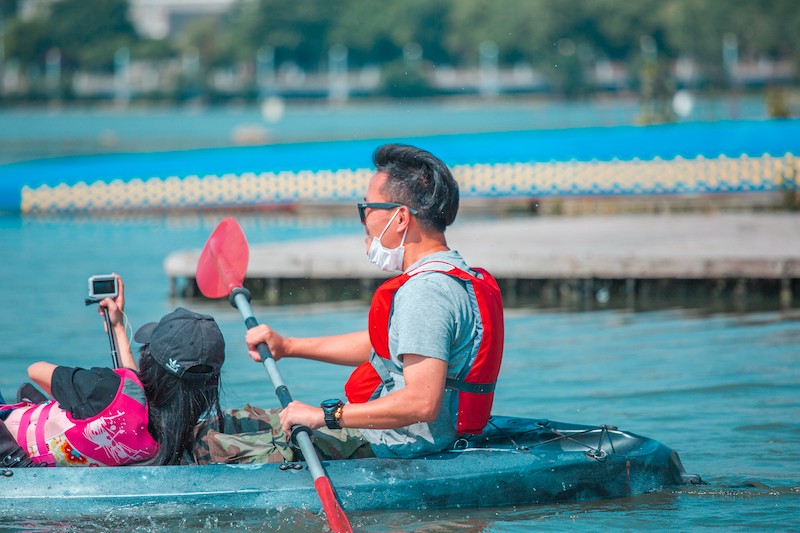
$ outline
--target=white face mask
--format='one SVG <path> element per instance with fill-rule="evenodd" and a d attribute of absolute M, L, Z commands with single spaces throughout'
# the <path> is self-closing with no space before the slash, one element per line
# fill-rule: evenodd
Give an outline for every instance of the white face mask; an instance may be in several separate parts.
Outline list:
<path fill-rule="evenodd" d="M 392 249 L 388 249 L 381 244 L 381 240 L 390 225 L 399 212 L 399 208 L 389 221 L 379 237 L 373 237 L 368 253 L 368 258 L 370 262 L 376 265 L 380 270 L 388 272 L 397 271 L 401 271 L 403 262 L 404 252 L 404 248 L 403 244 L 407 231 L 407 227 L 404 233 L 399 247 Z"/>

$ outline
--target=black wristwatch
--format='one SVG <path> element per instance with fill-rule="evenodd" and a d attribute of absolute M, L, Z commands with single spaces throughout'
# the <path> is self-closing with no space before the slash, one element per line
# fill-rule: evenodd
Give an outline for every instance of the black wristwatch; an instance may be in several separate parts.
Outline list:
<path fill-rule="evenodd" d="M 321 402 L 321 408 L 323 409 L 326 426 L 330 429 L 341 429 L 340 421 L 342 414 L 342 410 L 344 403 L 338 399 L 329 399 Z"/>

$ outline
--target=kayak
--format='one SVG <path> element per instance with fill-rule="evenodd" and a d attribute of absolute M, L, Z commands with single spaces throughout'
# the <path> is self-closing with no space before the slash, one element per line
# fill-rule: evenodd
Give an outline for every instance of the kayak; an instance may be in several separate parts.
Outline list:
<path fill-rule="evenodd" d="M 686 473 L 677 452 L 656 440 L 620 430 L 615 427 L 578 425 L 540 419 L 494 416 L 481 434 L 458 442 L 454 449 L 416 459 L 369 458 L 322 462 L 345 511 L 491 507 L 631 496 L 701 481 L 699 476 Z M 142 514 L 179 516 L 189 511 L 302 509 L 317 512 L 322 509 L 305 462 L 283 464 L 179 466 L 141 466 L 93 468 L 38 468 L 0 469 L 0 510 L 31 518 L 41 517 L 50 519 L 108 514 L 123 516 Z"/>

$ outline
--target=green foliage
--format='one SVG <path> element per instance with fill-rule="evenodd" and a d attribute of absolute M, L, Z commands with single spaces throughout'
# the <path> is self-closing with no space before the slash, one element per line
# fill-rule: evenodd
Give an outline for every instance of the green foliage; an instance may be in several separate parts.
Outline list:
<path fill-rule="evenodd" d="M 500 50 L 500 64 L 526 59 L 535 64 L 540 64 L 550 41 L 548 33 L 556 21 L 554 16 L 556 9 L 547 9 L 548 3 L 542 0 L 534 0 L 523 2 L 512 0 L 463 0 L 452 4 L 450 14 L 452 31 L 446 36 L 446 46 L 455 63 L 468 65 L 477 63 L 480 43 L 487 41 L 495 42 Z"/>
<path fill-rule="evenodd" d="M 87 70 L 109 70 L 113 68 L 114 55 L 117 49 L 132 44 L 137 38 L 134 28 L 127 18 L 128 5 L 126 0 L 62 0 L 52 4 L 51 9 L 49 26 L 54 45 L 61 50 L 64 64 L 68 66 L 74 65 Z"/>
<path fill-rule="evenodd" d="M 442 37 L 448 34 L 447 19 L 448 8 L 452 3 L 447 0 L 415 0 L 380 2 L 373 0 L 345 0 L 338 3 L 338 8 L 333 18 L 327 41 L 327 45 L 342 44 L 351 51 L 351 61 L 357 65 L 389 62 L 401 57 L 403 48 L 408 43 L 416 43 L 421 47 L 426 58 L 436 61 L 447 62 L 448 55 L 443 45 Z"/>
<path fill-rule="evenodd" d="M 136 33 L 127 18 L 127 2 L 123 0 L 62 0 L 51 5 L 49 10 L 28 21 L 13 19 L 6 28 L 6 57 L 18 59 L 21 65 L 28 67 L 43 66 L 49 49 L 58 49 L 61 57 L 61 66 L 66 71 L 81 69 L 88 70 L 111 70 L 116 49 L 129 45 L 137 40 Z"/>
<path fill-rule="evenodd" d="M 177 54 L 176 48 L 172 46 L 167 40 L 143 39 L 133 43 L 131 50 L 131 57 L 135 59 L 151 59 L 156 60 L 161 59 L 165 59 L 173 57 Z"/>
<path fill-rule="evenodd" d="M 225 52 L 229 58 L 246 59 L 254 59 L 258 50 L 266 46 L 274 48 L 276 62 L 292 61 L 304 68 L 317 68 L 327 57 L 326 39 L 337 3 L 312 0 L 251 0 L 238 2 L 231 11 L 225 31 Z"/>
<path fill-rule="evenodd" d="M 398 60 L 385 65 L 383 71 L 383 76 L 382 91 L 385 95 L 398 98 L 415 97 L 421 97 L 430 95 L 432 89 L 426 77 L 422 75 L 419 68 L 407 64 L 406 62 Z"/>
<path fill-rule="evenodd" d="M 47 51 L 53 47 L 55 43 L 51 35 L 46 20 L 34 20 L 27 22 L 14 19 L 7 25 L 5 39 L 5 54 L 7 58 L 13 58 L 19 61 L 20 65 L 25 68 L 43 66 Z"/>
<path fill-rule="evenodd" d="M 0 0 L 0 21 L 13 17 L 16 13 L 20 4 L 20 0 Z"/>
<path fill-rule="evenodd" d="M 403 53 L 411 42 L 421 53 L 418 63 L 461 68 L 478 66 L 480 44 L 489 40 L 497 45 L 499 67 L 527 63 L 548 77 L 551 86 L 564 93 L 575 95 L 587 90 L 585 75 L 595 60 L 604 59 L 625 63 L 637 78 L 646 63 L 641 42 L 648 39 L 658 60 L 692 59 L 714 85 L 723 85 L 729 78 L 723 66 L 723 37 L 728 33 L 736 36 L 738 56 L 743 59 L 790 59 L 800 69 L 800 11 L 797 0 L 625 0 L 335 0 L 238 0 L 225 15 L 194 20 L 168 41 L 147 41 L 137 36 L 127 16 L 127 0 L 63 0 L 40 4 L 46 8 L 30 21 L 14 18 L 21 0 L 0 0 L 0 17 L 5 29 L 5 56 L 26 68 L 43 70 L 48 50 L 59 48 L 65 73 L 77 70 L 110 71 L 117 48 L 127 47 L 134 58 L 157 58 L 198 55 L 200 70 L 242 63 L 253 63 L 260 50 L 272 49 L 276 68 L 289 62 L 309 71 L 326 71 L 330 47 L 341 44 L 348 49 L 348 68 L 377 64 L 388 66 L 386 90 L 422 88 L 420 71 L 406 72 L 409 58 L 403 63 Z"/>

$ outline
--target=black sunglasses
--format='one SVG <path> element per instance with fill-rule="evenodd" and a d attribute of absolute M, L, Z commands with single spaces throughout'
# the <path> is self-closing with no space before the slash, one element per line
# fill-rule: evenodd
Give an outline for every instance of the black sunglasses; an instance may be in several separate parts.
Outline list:
<path fill-rule="evenodd" d="M 404 206 L 404 204 L 385 202 L 361 202 L 357 204 L 359 216 L 362 224 L 365 224 L 366 216 L 366 208 L 375 209 L 390 209 Z M 408 207 L 410 213 L 413 215 L 417 215 L 417 210 Z"/>

